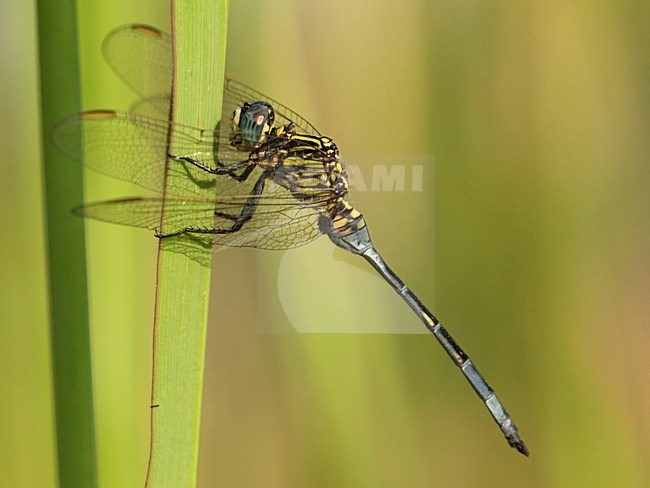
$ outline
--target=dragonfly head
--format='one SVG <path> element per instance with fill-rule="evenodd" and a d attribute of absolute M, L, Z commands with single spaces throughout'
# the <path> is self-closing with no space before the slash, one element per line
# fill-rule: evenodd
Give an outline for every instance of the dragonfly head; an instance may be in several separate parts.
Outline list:
<path fill-rule="evenodd" d="M 236 108 L 232 116 L 232 126 L 233 132 L 231 138 L 231 144 L 239 150 L 244 151 L 250 151 L 256 148 L 262 143 L 272 127 L 274 122 L 275 116 L 273 108 L 268 102 L 262 101 L 251 102 L 253 103 L 246 102 L 241 106 Z"/>

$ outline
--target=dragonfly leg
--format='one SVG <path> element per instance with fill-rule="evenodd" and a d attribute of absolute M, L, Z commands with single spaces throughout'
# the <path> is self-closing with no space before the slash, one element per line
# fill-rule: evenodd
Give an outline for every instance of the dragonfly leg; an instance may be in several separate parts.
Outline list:
<path fill-rule="evenodd" d="M 237 162 L 227 165 L 220 164 L 218 168 L 212 168 L 189 156 L 178 156 L 167 152 L 167 156 L 171 159 L 177 161 L 184 161 L 189 163 L 208 173 L 218 175 L 228 175 L 239 181 L 243 181 L 247 179 L 255 167 L 255 163 L 248 159 L 243 161 Z M 244 168 L 244 170 L 239 176 L 234 172 L 241 169 Z"/>
<path fill-rule="evenodd" d="M 269 176 L 269 171 L 265 171 L 258 179 L 254 186 L 252 191 L 247 199 L 239 216 L 235 216 L 227 213 L 215 210 L 214 215 L 220 217 L 230 220 L 234 220 L 232 226 L 227 228 L 217 228 L 187 227 L 181 230 L 170 233 L 156 233 L 156 237 L 163 238 L 171 237 L 186 233 L 203 234 L 227 234 L 236 232 L 241 229 L 244 224 L 253 217 L 258 205 L 259 197 L 263 192 L 266 180 Z"/>
<path fill-rule="evenodd" d="M 226 165 L 218 161 L 218 165 L 223 169 L 227 170 L 226 174 L 234 179 L 239 182 L 246 181 L 256 166 L 249 159 L 245 162 L 248 163 L 244 170 L 239 175 L 235 173 L 235 169 L 232 169 L 233 166 L 239 165 L 243 162 Z"/>
<path fill-rule="evenodd" d="M 229 214 L 225 212 L 217 211 L 215 211 L 214 214 L 217 218 L 218 217 L 233 221 L 237 220 L 238 216 L 236 215 Z"/>
<path fill-rule="evenodd" d="M 251 172 L 255 169 L 256 165 L 252 164 L 251 164 L 245 168 L 243 172 L 239 175 L 233 174 L 229 175 L 231 176 L 236 180 L 240 182 L 244 181 L 250 176 Z"/>

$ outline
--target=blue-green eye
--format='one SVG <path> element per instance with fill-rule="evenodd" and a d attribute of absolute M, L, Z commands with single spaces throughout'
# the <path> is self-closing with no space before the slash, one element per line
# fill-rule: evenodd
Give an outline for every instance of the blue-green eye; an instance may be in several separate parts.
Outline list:
<path fill-rule="evenodd" d="M 270 129 L 274 121 L 274 112 L 272 106 L 267 102 L 261 101 L 257 101 L 252 103 L 246 103 L 241 107 L 236 109 L 233 115 L 233 123 L 236 127 L 237 139 L 237 144 L 241 149 L 246 148 L 253 148 L 260 144 Z"/>

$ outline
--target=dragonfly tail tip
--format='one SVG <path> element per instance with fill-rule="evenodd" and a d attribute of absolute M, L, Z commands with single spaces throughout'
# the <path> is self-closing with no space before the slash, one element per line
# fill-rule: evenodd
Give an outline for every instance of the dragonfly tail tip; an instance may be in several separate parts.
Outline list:
<path fill-rule="evenodd" d="M 510 444 L 513 447 L 519 452 L 527 457 L 529 457 L 529 451 L 525 444 L 521 438 L 518 438 L 511 441 Z"/>

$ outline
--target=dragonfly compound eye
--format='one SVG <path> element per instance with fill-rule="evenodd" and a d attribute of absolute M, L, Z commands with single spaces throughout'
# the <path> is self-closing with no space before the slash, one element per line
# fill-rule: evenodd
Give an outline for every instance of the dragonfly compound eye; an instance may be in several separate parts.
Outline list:
<path fill-rule="evenodd" d="M 232 120 L 235 131 L 232 140 L 239 150 L 246 149 L 252 149 L 260 145 L 270 130 L 274 122 L 274 112 L 272 106 L 267 102 L 261 101 L 257 101 L 252 103 L 246 103 L 235 110 Z"/>

